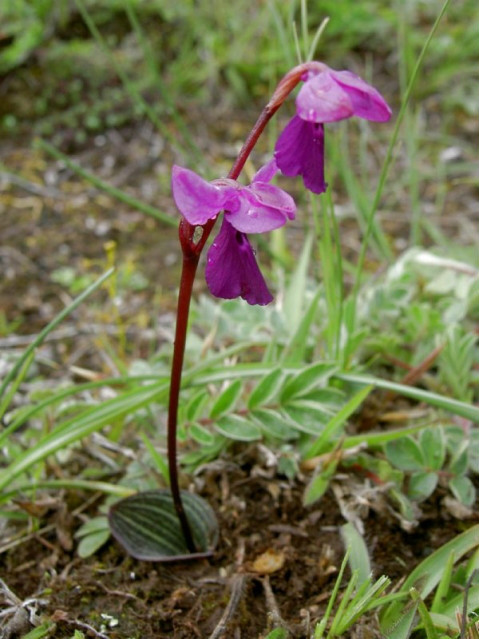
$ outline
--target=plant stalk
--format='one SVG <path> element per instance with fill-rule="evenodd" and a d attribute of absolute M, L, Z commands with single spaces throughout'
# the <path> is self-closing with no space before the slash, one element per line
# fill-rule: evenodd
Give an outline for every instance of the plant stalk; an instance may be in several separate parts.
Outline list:
<path fill-rule="evenodd" d="M 197 552 L 191 531 L 183 506 L 179 487 L 177 457 L 177 420 L 180 390 L 188 321 L 190 304 L 195 276 L 200 255 L 188 250 L 188 235 L 194 233 L 194 228 L 182 219 L 179 229 L 180 242 L 183 250 L 183 260 L 177 308 L 177 315 L 170 387 L 169 398 L 168 423 L 168 433 L 167 442 L 170 488 L 175 508 L 178 516 L 185 541 L 190 553 Z"/>
<path fill-rule="evenodd" d="M 183 257 L 180 285 L 177 307 L 176 324 L 171 376 L 168 415 L 168 456 L 170 487 L 173 500 L 187 547 L 191 553 L 196 552 L 193 536 L 183 507 L 178 479 L 177 452 L 177 422 L 181 381 L 190 305 L 194 280 L 200 256 L 208 238 L 218 218 L 216 217 L 197 227 L 190 225 L 184 218 L 180 221 L 179 236 Z M 294 88 L 308 71 L 321 71 L 325 68 L 322 63 L 311 61 L 294 67 L 280 81 L 270 100 L 263 110 L 244 143 L 227 177 L 231 179 L 237 179 L 247 160 L 268 122 Z M 198 240 L 195 237 L 197 229 L 201 229 L 202 233 Z"/>

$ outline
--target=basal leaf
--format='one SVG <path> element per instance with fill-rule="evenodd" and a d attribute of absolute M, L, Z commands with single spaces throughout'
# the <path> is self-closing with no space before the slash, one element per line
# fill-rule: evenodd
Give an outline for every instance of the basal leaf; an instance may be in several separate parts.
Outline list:
<path fill-rule="evenodd" d="M 131 556 L 141 560 L 164 562 L 198 558 L 211 555 L 218 541 L 218 525 L 214 511 L 203 498 L 182 490 L 183 507 L 189 523 L 194 541 L 197 549 L 197 553 L 190 553 L 184 539 L 171 494 L 168 490 L 157 490 L 138 493 L 117 502 L 111 508 L 109 514 L 109 523 L 112 534 Z"/>
<path fill-rule="evenodd" d="M 414 585 L 424 600 L 439 583 L 451 552 L 454 553 L 456 562 L 465 554 L 479 545 L 479 525 L 475 525 L 442 546 L 421 562 L 410 574 L 401 587 L 399 592 L 407 593 Z M 415 610 L 400 602 L 394 602 L 381 611 L 380 620 L 381 633 L 389 639 L 408 639 L 414 618 Z"/>

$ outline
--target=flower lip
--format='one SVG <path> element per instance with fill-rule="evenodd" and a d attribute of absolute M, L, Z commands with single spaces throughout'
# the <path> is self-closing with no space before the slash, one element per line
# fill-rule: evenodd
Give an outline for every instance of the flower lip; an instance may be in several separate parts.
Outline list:
<path fill-rule="evenodd" d="M 250 304 L 266 305 L 272 301 L 273 297 L 268 289 L 257 263 L 251 246 L 246 235 L 233 228 L 225 217 L 219 232 L 208 251 L 206 270 L 206 280 L 211 293 L 217 297 L 228 299 L 232 299 L 240 296 Z"/>
<path fill-rule="evenodd" d="M 289 177 L 302 176 L 305 187 L 317 194 L 324 192 L 327 187 L 324 178 L 324 125 L 306 121 L 295 115 L 289 122 L 281 134 L 276 144 L 275 151 L 275 157 L 278 165 L 283 174 Z"/>

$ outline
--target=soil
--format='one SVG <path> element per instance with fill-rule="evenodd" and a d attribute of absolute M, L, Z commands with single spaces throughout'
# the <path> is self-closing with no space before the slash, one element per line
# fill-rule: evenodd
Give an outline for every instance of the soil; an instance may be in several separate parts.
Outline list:
<path fill-rule="evenodd" d="M 405 531 L 381 489 L 369 491 L 370 481 L 344 468 L 319 503 L 309 509 L 301 505 L 307 476 L 290 481 L 267 464 L 261 447 L 239 446 L 199 473 L 195 489 L 213 505 L 220 524 L 220 543 L 212 559 L 165 565 L 133 560 L 112 540 L 88 560 L 77 557 L 73 535 L 82 521 L 72 515 L 80 502 L 90 504 L 84 514 L 97 515 L 97 497 L 85 494 L 37 495 L 37 504 L 52 498 L 55 504 L 37 519 L 39 527 L 26 536 L 24 529 L 10 524 L 2 531 L 4 541 L 23 529 L 22 541 L 0 555 L 0 577 L 24 605 L 0 617 L 2 639 L 22 638 L 31 628 L 32 611 L 36 610 L 36 621 L 55 621 L 49 638 L 68 639 L 78 630 L 88 637 L 135 639 L 230 637 L 248 639 L 263 637 L 282 620 L 294 638 L 310 637 L 328 602 L 345 551 L 340 532 L 348 514 L 363 525 L 375 577 L 386 574 L 395 584 L 427 555 L 476 521 L 456 518 L 447 510 L 441 489 L 422 506 L 417 527 Z M 147 286 L 121 289 L 119 313 L 129 326 L 127 358 L 144 357 L 165 340 L 170 341 L 179 259 L 174 228 L 164 227 L 89 186 L 61 164 L 31 147 L 31 139 L 5 140 L 0 148 L 2 165 L 0 201 L 0 264 L 3 276 L 0 298 L 3 325 L 13 327 L 0 338 L 0 347 L 7 353 L 18 352 L 73 297 L 75 281 L 68 287 L 52 278 L 52 273 L 69 266 L 80 276 L 98 276 L 110 263 L 106 242 L 114 242 L 114 260 L 120 265 L 130 264 L 147 280 Z M 106 180 L 176 217 L 168 190 L 169 167 L 176 159 L 146 123 L 135 123 L 122 129 L 105 131 L 72 151 L 74 159 Z M 95 351 L 93 319 L 107 323 L 112 309 L 110 295 L 98 294 L 87 309 L 80 309 L 63 326 L 74 330 L 70 335 L 57 333 L 58 346 L 44 353 L 49 379 L 74 380 L 73 365 L 95 370 L 106 365 Z M 472 186 L 458 185 L 462 193 L 446 194 L 444 228 L 469 244 L 475 207 Z M 227 121 L 210 113 L 190 120 L 209 122 L 208 135 L 222 141 L 205 147 L 210 155 L 230 159 L 232 143 L 242 136 L 244 126 L 236 123 L 233 135 Z M 382 218 L 398 249 L 404 244 L 406 224 L 395 212 Z M 376 617 L 372 614 L 351 630 L 350 638 L 380 638 Z M 341 223 L 345 250 L 357 255 L 358 228 L 346 217 Z M 257 567 L 264 553 L 269 553 L 273 565 Z M 340 492 L 350 505 L 345 510 Z M 461 209 L 461 217 L 447 214 Z M 205 287 L 199 280 L 196 291 Z"/>
<path fill-rule="evenodd" d="M 50 637 L 68 639 L 76 628 L 87 635 L 113 639 L 142 638 L 182 638 L 219 636 L 251 638 L 265 636 L 281 619 L 294 638 L 308 638 L 326 608 L 344 553 L 340 529 L 345 522 L 333 489 L 314 507 L 305 508 L 301 505 L 304 486 L 299 480 L 291 482 L 266 467 L 257 448 L 240 449 L 201 474 L 202 493 L 214 507 L 220 523 L 221 539 L 213 558 L 173 564 L 158 564 L 133 560 L 113 541 L 91 558 L 80 561 L 69 541 L 78 524 L 70 517 L 62 516 L 62 526 L 58 525 L 58 515 L 42 518 L 40 531 L 0 558 L 0 575 L 21 600 L 38 597 L 38 614 L 57 623 Z M 370 552 L 375 578 L 386 573 L 395 583 L 435 549 L 463 530 L 467 524 L 447 514 L 439 493 L 424 506 L 420 524 L 412 532 L 406 533 L 394 519 L 383 495 L 378 492 L 369 507 L 354 505 L 362 511 L 365 541 Z M 353 628 L 349 637 L 380 637 L 374 615 L 369 615 Z M 350 500 L 365 489 L 363 480 L 350 476 L 335 483 Z M 226 634 L 213 635 L 232 600 L 236 604 L 225 622 Z M 25 618 L 19 635 L 9 623 L 4 630 L 4 637 L 19 637 L 30 627 Z"/>

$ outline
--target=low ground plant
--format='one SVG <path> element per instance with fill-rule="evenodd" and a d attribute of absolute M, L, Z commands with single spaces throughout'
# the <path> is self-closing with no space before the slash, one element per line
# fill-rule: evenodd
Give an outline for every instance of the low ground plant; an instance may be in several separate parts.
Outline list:
<path fill-rule="evenodd" d="M 37 369 L 40 349 L 66 318 L 105 291 L 106 303 L 115 303 L 122 288 L 143 288 L 146 282 L 128 269 L 107 268 L 101 278 L 83 278 L 70 267 L 52 274 L 76 298 L 41 331 L 19 357 L 6 361 L 0 396 L 2 466 L 0 470 L 0 513 L 7 525 L 21 531 L 6 538 L 0 550 L 11 551 L 30 535 L 42 533 L 39 495 L 79 490 L 103 497 L 101 503 L 75 532 L 76 552 L 85 561 L 115 539 L 136 559 L 160 563 L 213 557 L 221 535 L 214 508 L 197 491 L 184 488 L 212 466 L 250 447 L 264 456 L 274 479 L 301 486 L 305 508 L 320 504 L 327 492 L 335 496 L 346 522 L 340 529 L 345 553 L 324 608 L 309 620 L 305 635 L 318 639 L 349 636 L 365 622 L 388 639 L 478 637 L 479 604 L 479 528 L 470 524 L 423 559 L 394 586 L 386 573 L 374 579 L 371 555 L 364 538 L 364 512 L 386 512 L 404 531 L 416 530 L 430 501 L 436 494 L 450 517 L 466 521 L 474 516 L 479 468 L 478 336 L 479 265 L 476 252 L 454 246 L 421 219 L 414 170 L 407 175 L 411 198 L 410 248 L 397 254 L 377 212 L 385 197 L 395 152 L 403 125 L 408 158 L 416 157 L 413 99 L 426 55 L 448 6 L 446 2 L 413 65 L 402 30 L 402 104 L 395 115 L 389 146 L 373 162 L 367 153 L 378 122 L 387 122 L 393 112 L 373 85 L 348 71 L 335 71 L 322 62 L 312 61 L 322 28 L 310 39 L 305 4 L 296 38 L 300 60 L 278 83 L 226 177 L 210 179 L 211 171 L 172 166 L 172 194 L 180 214 L 179 233 L 182 261 L 174 341 L 149 356 L 130 361 L 127 356 L 127 329 L 118 312 L 111 310 L 118 339 L 116 352 L 107 338 L 101 349 L 115 363 L 117 374 L 109 377 L 87 373 L 86 382 L 46 387 Z M 343 179 L 353 202 L 361 239 L 355 260 L 345 257 L 330 177 Z M 238 181 L 263 130 L 298 84 L 295 113 L 277 138 L 270 158 L 253 159 L 258 171 L 248 169 L 248 180 Z M 42 140 L 39 145 L 106 193 L 171 226 L 178 223 L 171 216 L 106 183 Z M 24 636 L 30 639 L 54 636 L 56 620 L 36 616 L 37 598 L 20 601 L 2 581 L 2 618 L 8 621 L 22 609 L 36 627 Z M 379 167 L 370 188 L 337 149 L 351 149 L 350 140 L 365 163 L 377 162 Z M 231 599 L 212 637 L 222 634 L 235 613 L 245 576 L 239 570 Z M 300 249 L 294 257 L 285 247 L 293 219 L 305 215 Z M 122 79 L 132 98 L 163 132 L 165 126 L 127 77 Z M 267 638 L 296 636 L 274 606 Z M 205 277 L 209 293 L 191 296 L 202 249 L 206 250 Z M 176 150 L 190 158 L 198 157 L 198 148 L 187 132 Z M 349 138 L 346 122 L 340 131 L 330 132 L 329 124 L 356 116 L 361 122 Z M 78 7 L 98 43 L 104 44 L 87 6 Z M 144 37 L 131 2 L 127 13 L 138 38 Z M 288 177 L 302 184 L 295 199 L 288 193 Z M 93 451 L 94 465 L 80 462 L 85 445 Z M 268 255 L 272 264 L 265 277 L 256 263 Z M 366 271 L 368 259 L 382 264 L 373 278 Z M 97 636 L 107 636 L 113 627 L 106 616 Z M 439 246 L 421 247 L 421 239 L 435 236 Z M 275 232 L 271 238 L 259 237 L 256 250 L 249 235 Z M 207 250 L 206 243 L 216 223 L 222 225 Z M 104 266 L 110 266 L 113 248 L 109 246 Z M 263 573 L 264 591 L 275 599 Z M 92 629 L 75 629 L 75 639 Z M 188 131 L 178 114 L 178 130 Z M 271 183 L 280 174 L 280 187 Z"/>

